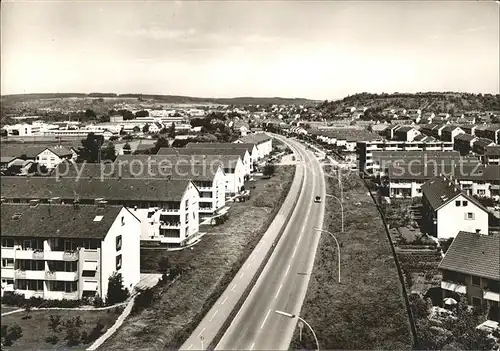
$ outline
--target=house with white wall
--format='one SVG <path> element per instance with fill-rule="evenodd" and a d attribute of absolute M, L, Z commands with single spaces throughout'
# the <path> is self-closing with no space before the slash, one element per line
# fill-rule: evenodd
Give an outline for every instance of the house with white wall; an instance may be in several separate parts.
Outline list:
<path fill-rule="evenodd" d="M 11 203 L 26 203 L 33 199 L 37 199 L 41 202 L 48 203 L 53 199 L 65 204 L 92 205 L 96 203 L 105 203 L 109 205 L 126 206 L 141 222 L 141 240 L 158 242 L 167 246 L 177 247 L 186 245 L 196 238 L 199 228 L 199 192 L 195 185 L 189 180 L 160 179 L 152 178 L 108 178 L 104 179 L 96 178 L 78 178 L 62 176 L 58 177 L 3 177 L 1 184 L 3 202 Z"/>
<path fill-rule="evenodd" d="M 256 145 L 259 153 L 259 159 L 263 158 L 271 153 L 272 149 L 272 142 L 273 138 L 265 133 L 253 133 L 239 139 L 234 143 L 245 143 L 243 144 L 250 143 Z"/>
<path fill-rule="evenodd" d="M 11 291 L 22 295 L 26 298 L 37 297 L 48 299 L 76 299 L 99 296 L 105 300 L 108 289 L 108 279 L 115 272 L 122 276 L 124 286 L 131 292 L 140 279 L 140 221 L 130 210 L 120 206 L 108 206 L 102 203 L 88 206 L 80 205 L 42 204 L 35 200 L 28 204 L 13 204 L 1 203 L 1 220 L 2 292 Z"/>
<path fill-rule="evenodd" d="M 245 149 L 248 151 L 250 158 L 251 169 L 253 173 L 253 163 L 259 161 L 259 153 L 256 144 L 250 143 L 213 143 L 204 142 L 200 143 L 188 143 L 185 148 L 209 149 Z"/>
<path fill-rule="evenodd" d="M 422 185 L 423 205 L 423 217 L 427 233 L 439 239 L 455 238 L 460 231 L 465 231 L 482 234 L 488 234 L 488 212 L 486 208 L 474 198 L 465 193 L 451 180 L 443 176 L 439 176 L 431 179 Z"/>
<path fill-rule="evenodd" d="M 75 152 L 70 149 L 64 147 L 58 146 L 54 146 L 56 147 L 46 148 L 35 156 L 35 161 L 41 165 L 43 165 L 49 169 L 54 169 L 57 165 L 66 160 L 75 160 Z"/>

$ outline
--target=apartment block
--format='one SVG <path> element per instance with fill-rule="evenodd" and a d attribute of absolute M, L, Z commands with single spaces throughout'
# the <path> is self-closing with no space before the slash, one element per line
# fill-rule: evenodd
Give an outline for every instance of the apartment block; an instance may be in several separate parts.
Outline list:
<path fill-rule="evenodd" d="M 500 238 L 498 234 L 494 235 L 483 235 L 469 232 L 461 231 L 452 242 L 438 268 L 442 271 L 443 277 L 441 283 L 441 287 L 443 294 L 443 298 L 451 297 L 460 300 L 461 296 L 465 296 L 465 302 L 470 305 L 486 308 L 489 311 L 488 318 L 500 322 L 500 311 L 499 307 L 500 301 Z"/>
<path fill-rule="evenodd" d="M 30 200 L 35 199 L 43 203 L 79 204 L 80 206 L 101 204 L 125 206 L 141 221 L 141 240 L 158 242 L 170 246 L 183 246 L 195 239 L 199 229 L 199 192 L 195 185 L 189 180 L 129 178 L 111 178 L 103 180 L 92 178 L 83 178 L 76 180 L 72 178 L 40 177 L 1 177 L 2 200 L 6 203 L 29 203 Z"/>
<path fill-rule="evenodd" d="M 105 206 L 101 204 L 94 206 L 51 204 L 43 204 L 32 200 L 30 204 L 1 204 L 1 220 L 2 292 L 11 291 L 21 294 L 26 298 L 39 297 L 46 299 L 78 299 L 99 296 L 105 300 L 108 288 L 108 278 L 115 272 L 121 274 L 125 287 L 131 291 L 140 279 L 140 221 L 130 210 L 120 206 Z"/>
<path fill-rule="evenodd" d="M 259 152 L 256 144 L 250 143 L 213 143 L 204 142 L 200 143 L 190 143 L 186 145 L 186 148 L 205 149 L 245 149 L 248 151 L 250 158 L 251 171 L 253 172 L 253 164 L 259 160 Z M 245 164 L 245 160 L 243 159 L 243 160 Z"/>
<path fill-rule="evenodd" d="M 451 142 L 437 141 L 411 141 L 413 142 L 403 141 L 374 140 L 372 141 L 358 141 L 356 146 L 359 168 L 360 171 L 369 174 L 377 175 L 379 166 L 375 165 L 373 160 L 374 152 L 381 151 L 412 151 L 416 152 L 421 151 L 426 151 L 427 154 L 431 151 L 453 151 L 453 145 Z"/>
<path fill-rule="evenodd" d="M 493 146 L 487 146 L 485 150 L 484 157 L 484 163 L 488 165 L 500 165 L 500 145 L 497 145 Z"/>
<path fill-rule="evenodd" d="M 259 156 L 259 160 L 270 154 L 272 150 L 272 142 L 273 138 L 265 133 L 252 133 L 234 142 L 236 143 L 251 144 L 255 144 L 258 150 Z"/>

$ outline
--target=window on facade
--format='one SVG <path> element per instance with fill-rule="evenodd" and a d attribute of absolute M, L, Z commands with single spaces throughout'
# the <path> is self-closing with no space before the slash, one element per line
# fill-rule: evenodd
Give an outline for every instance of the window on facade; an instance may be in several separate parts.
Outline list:
<path fill-rule="evenodd" d="M 122 226 L 125 225 L 125 219 L 123 215 L 121 218 L 121 224 Z M 149 215 L 148 213 L 148 217 L 149 219 Z"/>
<path fill-rule="evenodd" d="M 39 291 L 43 291 L 44 289 L 44 284 L 43 280 L 27 280 L 27 288 L 28 290 Z"/>
<path fill-rule="evenodd" d="M 468 201 L 462 201 L 462 206 L 464 206 L 464 207 L 468 205 Z"/>
<path fill-rule="evenodd" d="M 480 277 L 474 276 L 472 276 L 472 284 L 476 286 L 480 286 Z"/>
<path fill-rule="evenodd" d="M 76 272 L 77 270 L 77 262 L 75 261 L 66 261 L 68 262 L 64 262 L 64 271 L 67 272 Z"/>
<path fill-rule="evenodd" d="M 120 235 L 119 234 L 116 238 L 116 251 L 120 251 L 122 247 L 122 236 Z"/>
<path fill-rule="evenodd" d="M 68 293 L 74 292 L 77 291 L 77 283 L 76 281 L 74 282 L 65 282 L 65 292 Z"/>
<path fill-rule="evenodd" d="M 459 207 L 461 203 L 461 201 L 455 201 L 456 208 L 457 207 Z"/>
<path fill-rule="evenodd" d="M 116 271 L 120 270 L 122 266 L 122 256 L 121 254 L 117 256 L 116 257 Z"/>
<path fill-rule="evenodd" d="M 484 189 L 479 189 L 477 193 L 479 194 L 477 195 L 481 195 L 484 196 L 486 193 Z"/>
<path fill-rule="evenodd" d="M 14 245 L 14 241 L 13 239 L 3 238 L 2 237 L 1 243 L 1 247 L 6 248 L 12 248 Z"/>
<path fill-rule="evenodd" d="M 2 259 L 2 268 L 9 268 L 14 266 L 14 259 L 8 258 L 6 259 Z"/>
<path fill-rule="evenodd" d="M 92 239 L 88 239 L 90 240 L 84 240 L 82 244 L 85 249 L 95 250 L 99 248 L 99 244 L 98 240 Z"/>
<path fill-rule="evenodd" d="M 481 306 L 481 302 L 482 302 L 481 298 L 473 297 L 472 298 L 472 302 L 474 306 Z"/>
<path fill-rule="evenodd" d="M 467 212 L 465 216 L 466 219 L 469 220 L 473 220 L 474 218 L 474 213 L 470 212 Z"/>

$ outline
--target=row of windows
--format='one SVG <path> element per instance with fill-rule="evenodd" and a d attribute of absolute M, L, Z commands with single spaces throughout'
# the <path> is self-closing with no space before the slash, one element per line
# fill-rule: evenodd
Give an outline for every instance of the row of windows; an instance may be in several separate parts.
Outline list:
<path fill-rule="evenodd" d="M 49 246 L 52 251 L 67 251 L 76 250 L 80 248 L 90 249 L 94 250 L 100 248 L 100 240 L 94 239 L 84 239 L 86 240 L 74 239 L 70 240 L 56 239 L 57 240 L 49 239 Z M 14 239 L 10 238 L 2 238 L 1 243 L 1 248 L 12 248 L 16 245 L 20 245 L 23 250 L 44 250 L 44 239 L 34 239 L 18 240 L 14 241 Z"/>
<path fill-rule="evenodd" d="M 47 285 L 47 290 L 52 291 L 64 292 L 69 293 L 78 291 L 78 282 L 52 281 L 46 282 L 42 280 L 35 280 L 19 279 L 14 282 L 15 286 L 15 289 L 21 290 L 44 291 L 44 283 L 48 284 Z"/>

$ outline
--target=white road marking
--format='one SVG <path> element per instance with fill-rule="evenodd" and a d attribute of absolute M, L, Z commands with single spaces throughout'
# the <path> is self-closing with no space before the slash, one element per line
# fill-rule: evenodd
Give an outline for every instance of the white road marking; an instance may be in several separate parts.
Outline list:
<path fill-rule="evenodd" d="M 228 297 L 229 296 L 226 296 L 221 303 L 222 306 L 226 301 L 227 301 Z"/>
<path fill-rule="evenodd" d="M 240 276 L 240 279 L 242 279 L 244 275 L 244 272 L 242 272 Z"/>
<path fill-rule="evenodd" d="M 190 351 L 193 346 L 193 344 L 192 344 L 188 347 L 188 351 L 189 349 Z"/>
<path fill-rule="evenodd" d="M 295 246 L 292 256 L 292 259 L 294 257 L 297 249 L 297 246 Z"/>
<path fill-rule="evenodd" d="M 205 328 L 203 328 L 198 335 L 199 338 L 200 336 L 205 330 Z"/>
<path fill-rule="evenodd" d="M 219 310 L 216 310 L 210 319 L 209 321 L 210 323 L 217 314 Z"/>
<path fill-rule="evenodd" d="M 269 309 L 264 320 L 261 325 L 260 329 L 263 329 L 264 326 L 271 311 L 271 309 Z"/>
<path fill-rule="evenodd" d="M 253 342 L 250 348 L 250 350 L 253 350 L 254 346 L 255 346 L 255 342 Z"/>
<path fill-rule="evenodd" d="M 251 261 L 254 261 L 255 259 L 255 255 L 253 255 L 251 259 Z"/>
<path fill-rule="evenodd" d="M 251 264 L 249 262 L 246 266 L 246 268 L 249 268 Z"/>
<path fill-rule="evenodd" d="M 235 283 L 231 289 L 231 291 L 235 291 L 236 285 Z"/>
<path fill-rule="evenodd" d="M 302 236 L 303 235 L 301 235 L 298 240 L 297 243 L 297 245 L 300 243 Z"/>
<path fill-rule="evenodd" d="M 285 273 L 285 277 L 288 273 L 290 268 L 290 264 L 289 264 Z"/>
<path fill-rule="evenodd" d="M 275 300 L 277 298 L 280 292 L 283 285 L 284 284 L 281 284 L 275 296 Z"/>

